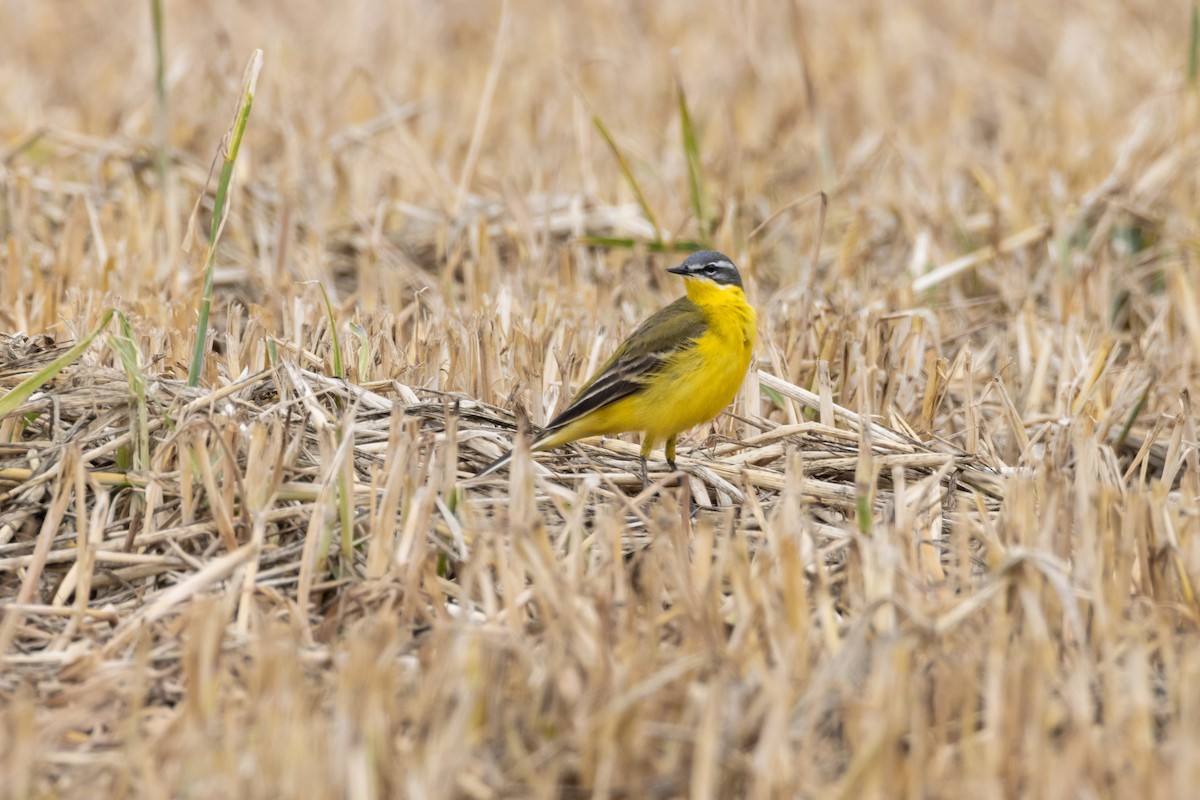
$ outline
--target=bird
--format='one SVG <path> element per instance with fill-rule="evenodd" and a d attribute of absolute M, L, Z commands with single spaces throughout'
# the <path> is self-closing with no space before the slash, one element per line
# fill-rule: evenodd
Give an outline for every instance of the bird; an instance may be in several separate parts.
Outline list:
<path fill-rule="evenodd" d="M 665 442 L 666 463 L 674 473 L 677 437 L 682 432 L 714 419 L 734 398 L 748 370 L 756 340 L 756 312 L 746 297 L 739 271 L 730 258 L 718 251 L 700 250 L 666 271 L 683 277 L 686 294 L 643 321 L 583 386 L 564 410 L 551 420 L 531 442 L 531 452 L 545 451 L 586 437 L 632 432 L 644 433 L 640 453 L 643 481 L 647 482 L 647 459 L 658 442 Z M 479 479 L 502 467 L 513 456 L 510 450 L 474 475 Z"/>

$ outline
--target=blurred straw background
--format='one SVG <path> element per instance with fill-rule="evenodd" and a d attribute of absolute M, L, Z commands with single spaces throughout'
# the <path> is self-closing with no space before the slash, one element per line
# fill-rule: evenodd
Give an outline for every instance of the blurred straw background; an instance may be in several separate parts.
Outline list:
<path fill-rule="evenodd" d="M 837 3 L 829 0 L 581 1 L 572 4 L 278 0 L 164 4 L 160 95 L 151 4 L 0 2 L 0 797 L 696 797 L 1186 797 L 1200 781 L 1200 481 L 1193 396 L 1200 388 L 1200 305 L 1196 283 L 1200 206 L 1196 9 L 1186 1 Z M 682 290 L 664 270 L 701 242 L 737 260 L 761 319 L 757 364 L 730 412 L 680 443 L 686 486 L 667 486 L 661 461 L 643 490 L 633 437 L 605 438 L 529 459 L 484 482 L 468 479 L 531 424 L 544 423 L 631 328 Z M 253 50 L 264 57 L 215 252 L 208 331 L 197 324 L 225 137 Z M 189 386 L 189 362 L 198 333 L 206 356 Z"/>

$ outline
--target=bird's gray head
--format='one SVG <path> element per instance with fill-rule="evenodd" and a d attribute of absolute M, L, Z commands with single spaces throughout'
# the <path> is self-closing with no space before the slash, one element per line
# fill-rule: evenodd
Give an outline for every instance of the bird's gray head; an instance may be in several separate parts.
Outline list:
<path fill-rule="evenodd" d="M 687 277 L 708 280 L 720 286 L 736 286 L 741 288 L 742 284 L 739 272 L 731 259 L 719 252 L 708 250 L 702 250 L 692 254 L 679 265 L 666 271 Z"/>

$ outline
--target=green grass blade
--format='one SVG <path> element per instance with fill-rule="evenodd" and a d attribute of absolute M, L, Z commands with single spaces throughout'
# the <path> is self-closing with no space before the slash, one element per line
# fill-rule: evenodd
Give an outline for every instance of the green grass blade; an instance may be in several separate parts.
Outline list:
<path fill-rule="evenodd" d="M 662 241 L 647 242 L 630 237 L 615 237 L 595 235 L 580 236 L 579 241 L 588 246 L 612 249 L 632 249 L 641 247 L 650 252 L 659 253 L 685 253 L 705 248 L 704 244 L 695 240 L 673 240 L 669 243 Z"/>
<path fill-rule="evenodd" d="M 198 312 L 196 336 L 188 377 L 188 386 L 198 386 L 203 366 L 211 304 L 217 245 L 224 226 L 229 198 L 228 192 L 241 142 L 252 106 L 263 58 L 262 50 L 255 50 L 245 70 L 241 98 L 232 123 L 223 143 L 223 163 L 214 202 L 204 280 Z"/>
<path fill-rule="evenodd" d="M 855 497 L 855 513 L 857 525 L 859 532 L 864 535 L 870 535 L 873 527 L 872 508 L 869 493 L 859 491 Z"/>
<path fill-rule="evenodd" d="M 687 165 L 689 197 L 693 214 L 696 220 L 700 240 L 706 249 L 710 246 L 714 225 L 707 193 L 704 186 L 702 161 L 700 156 L 698 138 L 689 108 L 681 74 L 676 64 L 676 81 L 678 108 L 680 119 L 682 142 Z"/>
<path fill-rule="evenodd" d="M 337 325 L 331 302 L 325 288 L 322 284 L 318 284 L 323 297 L 333 342 L 333 371 L 335 376 L 340 379 L 345 379 L 345 370 L 342 358 L 340 340 L 337 330 Z"/>
<path fill-rule="evenodd" d="M 156 126 L 156 166 L 158 174 L 160 191 L 166 191 L 168 117 L 167 95 L 165 77 L 165 50 L 162 0 L 150 0 L 150 5 L 155 53 Z"/>
<path fill-rule="evenodd" d="M 1140 415 L 1148 399 L 1151 389 L 1153 385 L 1153 381 L 1148 381 L 1145 388 L 1134 405 L 1129 414 L 1113 446 L 1115 450 L 1119 451 L 1124 445 L 1137 419 Z"/>
<path fill-rule="evenodd" d="M 365 327 L 357 323 L 353 323 L 348 326 L 359 342 L 357 353 L 357 365 L 358 381 L 361 383 L 369 380 L 369 369 L 371 362 L 371 354 L 369 344 L 369 335 Z"/>
<path fill-rule="evenodd" d="M 0 397 L 0 418 L 9 415 L 41 386 L 53 378 L 62 370 L 74 362 L 91 344 L 96 337 L 107 327 L 116 311 L 110 309 L 104 316 L 98 326 L 64 353 L 30 377 L 23 381 L 2 397 Z"/>
<path fill-rule="evenodd" d="M 641 209 L 655 231 L 655 241 L 660 243 L 664 240 L 660 228 L 645 196 L 629 164 L 604 123 L 597 114 L 592 114 L 592 120 L 593 124 L 601 135 L 615 159 L 619 168 L 630 186 Z"/>
<path fill-rule="evenodd" d="M 767 396 L 769 400 L 779 408 L 786 408 L 786 401 L 782 394 L 768 386 L 760 384 L 760 391 Z"/>
<path fill-rule="evenodd" d="M 109 343 L 120 359 L 129 384 L 135 412 L 131 417 L 131 438 L 134 444 L 132 468 L 138 471 L 145 470 L 149 464 L 149 426 L 145 379 L 142 369 L 142 358 L 135 342 L 132 329 L 124 315 L 117 311 L 118 333 L 110 335 Z"/>

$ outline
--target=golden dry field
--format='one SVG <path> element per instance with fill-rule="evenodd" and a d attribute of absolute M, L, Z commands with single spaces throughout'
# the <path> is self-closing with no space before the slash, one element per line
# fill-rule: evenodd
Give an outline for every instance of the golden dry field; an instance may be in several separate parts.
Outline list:
<path fill-rule="evenodd" d="M 0 0 L 0 798 L 1188 798 L 1200 791 L 1200 468 L 1195 402 L 1200 402 L 1200 118 L 1195 7 L 1185 0 L 664 1 L 272 0 L 165 3 L 161 40 L 151 21 L 156 2 Z M 678 486 L 656 450 L 643 486 L 634 435 L 591 440 L 532 457 L 521 445 L 511 468 L 477 481 L 473 473 L 555 414 L 637 322 L 682 293 L 668 268 L 703 243 L 734 257 L 760 315 L 756 364 L 728 413 L 681 439 Z M 240 141 L 233 120 L 246 88 L 254 95 Z M 208 275 L 212 316 L 200 323 Z"/>

